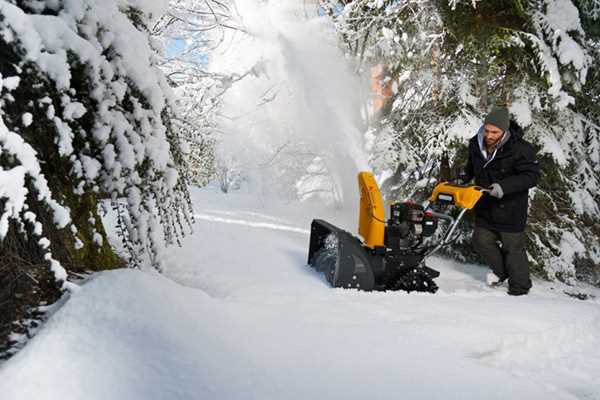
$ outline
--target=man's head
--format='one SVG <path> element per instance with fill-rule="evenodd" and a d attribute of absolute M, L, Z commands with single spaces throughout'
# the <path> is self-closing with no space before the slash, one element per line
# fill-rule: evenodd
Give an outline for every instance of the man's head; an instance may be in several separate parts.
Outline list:
<path fill-rule="evenodd" d="M 501 140 L 503 136 L 504 131 L 497 127 L 489 123 L 484 125 L 484 140 L 486 148 L 492 148 L 496 146 Z"/>
<path fill-rule="evenodd" d="M 484 121 L 484 131 L 485 133 L 484 138 L 486 147 L 490 148 L 496 146 L 500 141 L 505 131 L 509 130 L 510 119 L 508 109 L 505 107 L 494 107 L 490 113 L 486 117 Z"/>

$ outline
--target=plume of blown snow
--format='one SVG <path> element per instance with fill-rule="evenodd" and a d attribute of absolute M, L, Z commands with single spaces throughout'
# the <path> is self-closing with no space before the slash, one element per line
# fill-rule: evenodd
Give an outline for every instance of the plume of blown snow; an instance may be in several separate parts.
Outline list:
<path fill-rule="evenodd" d="M 219 123 L 222 132 L 220 153 L 222 157 L 234 155 L 254 190 L 269 191 L 299 199 L 317 198 L 338 206 L 352 207 L 357 200 L 356 173 L 369 168 L 364 150 L 361 115 L 361 99 L 366 94 L 364 86 L 337 46 L 335 30 L 328 19 L 315 13 L 307 13 L 304 5 L 296 0 L 274 1 L 243 0 L 238 2 L 237 7 L 247 35 L 238 32 L 228 37 L 227 50 L 212 56 L 210 63 L 212 70 L 247 76 L 238 81 L 233 81 L 225 97 Z"/>

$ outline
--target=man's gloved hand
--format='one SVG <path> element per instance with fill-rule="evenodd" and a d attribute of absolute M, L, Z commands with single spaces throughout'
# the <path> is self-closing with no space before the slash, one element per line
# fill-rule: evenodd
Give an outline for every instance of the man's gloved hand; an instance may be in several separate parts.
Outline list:
<path fill-rule="evenodd" d="M 490 191 L 489 194 L 492 196 L 497 198 L 500 199 L 503 197 L 504 193 L 502 188 L 498 183 L 494 183 L 488 187 Z"/>

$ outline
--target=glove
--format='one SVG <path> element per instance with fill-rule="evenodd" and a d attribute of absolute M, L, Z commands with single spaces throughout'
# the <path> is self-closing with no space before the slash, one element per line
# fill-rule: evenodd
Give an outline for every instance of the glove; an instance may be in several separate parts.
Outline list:
<path fill-rule="evenodd" d="M 489 186 L 489 190 L 490 190 L 489 194 L 492 196 L 497 198 L 500 199 L 503 197 L 504 193 L 501 186 L 497 183 L 493 183 L 493 184 Z"/>

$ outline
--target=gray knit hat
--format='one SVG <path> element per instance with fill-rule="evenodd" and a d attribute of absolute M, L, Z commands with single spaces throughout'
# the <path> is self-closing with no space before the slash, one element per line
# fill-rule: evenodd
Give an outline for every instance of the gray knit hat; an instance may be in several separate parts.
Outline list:
<path fill-rule="evenodd" d="M 486 117 L 483 124 L 490 124 L 496 126 L 506 132 L 509 128 L 510 120 L 508 108 L 504 107 L 494 107 L 491 111 Z"/>

